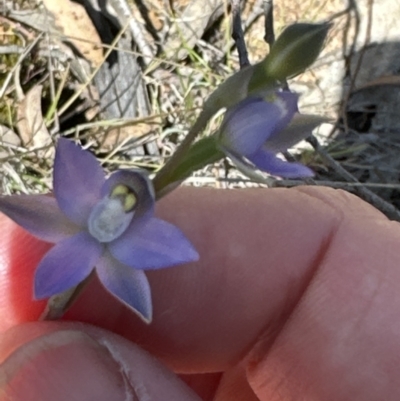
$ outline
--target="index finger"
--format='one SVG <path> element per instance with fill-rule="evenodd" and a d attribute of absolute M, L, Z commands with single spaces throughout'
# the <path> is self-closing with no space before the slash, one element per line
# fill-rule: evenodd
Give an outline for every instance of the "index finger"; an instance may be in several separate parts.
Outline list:
<path fill-rule="evenodd" d="M 268 330 L 273 338 L 304 292 L 319 266 L 341 221 L 348 219 L 368 221 L 372 219 L 386 220 L 379 212 L 344 192 L 322 189 L 305 188 L 298 190 L 276 189 L 272 190 L 221 191 L 202 189 L 181 189 L 158 203 L 158 213 L 164 218 L 179 226 L 195 245 L 201 256 L 200 262 L 149 273 L 154 302 L 154 322 L 149 326 L 145 325 L 112 297 L 94 280 L 67 314 L 66 318 L 90 323 L 109 329 L 137 342 L 179 371 L 211 371 L 223 370 L 235 363 L 245 354 L 263 331 Z M 15 313 L 8 320 L 8 325 L 33 318 L 39 314 L 44 305 L 30 301 L 33 270 L 46 246 L 17 229 L 11 229 L 7 250 L 3 255 L 1 293 L 11 295 L 0 303 L 6 314 Z"/>

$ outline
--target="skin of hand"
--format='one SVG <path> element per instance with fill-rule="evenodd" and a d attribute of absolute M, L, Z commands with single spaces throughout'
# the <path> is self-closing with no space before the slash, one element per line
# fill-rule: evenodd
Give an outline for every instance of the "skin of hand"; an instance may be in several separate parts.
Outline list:
<path fill-rule="evenodd" d="M 1 217 L 0 264 L 0 401 L 127 400 L 299 401 L 354 401 L 399 400 L 398 369 L 400 362 L 400 226 L 351 194 L 326 188 L 300 187 L 296 189 L 221 190 L 185 188 L 174 192 L 158 203 L 156 214 L 180 227 L 201 254 L 200 262 L 149 272 L 154 308 L 153 324 L 146 325 L 104 290 L 95 278 L 60 322 L 34 322 L 43 310 L 44 302 L 31 301 L 34 269 L 49 246 L 33 238 L 5 217 Z M 171 370 L 180 373 L 181 381 Z"/>

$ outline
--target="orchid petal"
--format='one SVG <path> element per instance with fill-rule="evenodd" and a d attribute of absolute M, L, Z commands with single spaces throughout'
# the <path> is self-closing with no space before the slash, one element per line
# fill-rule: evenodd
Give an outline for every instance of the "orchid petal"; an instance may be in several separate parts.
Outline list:
<path fill-rule="evenodd" d="M 299 163 L 295 163 L 287 162 L 276 157 L 274 153 L 269 152 L 263 149 L 261 149 L 252 155 L 246 157 L 257 167 L 257 168 L 268 173 L 272 175 L 277 176 L 288 178 L 309 177 L 314 175 L 313 171 L 307 167 Z"/>
<path fill-rule="evenodd" d="M 198 260 L 199 256 L 197 252 L 179 229 L 173 225 L 165 221 L 155 218 L 151 218 L 136 224 L 132 224 L 124 234 L 114 241 L 108 244 L 108 248 L 114 257 L 126 265 L 140 269 L 156 269 Z"/>
<path fill-rule="evenodd" d="M 130 267 L 123 264 L 118 261 L 111 256 L 106 254 L 97 262 L 96 271 L 100 280 L 108 291 L 130 308 L 143 319 L 146 323 L 150 323 L 152 319 L 152 306 L 150 285 L 144 272 Z"/>
<path fill-rule="evenodd" d="M 53 186 L 56 199 L 61 210 L 75 223 L 81 225 L 85 224 L 91 209 L 96 202 L 100 199 L 100 191 L 105 179 L 104 171 L 94 156 L 89 152 L 84 150 L 69 140 L 61 138 L 58 142 L 55 156 L 53 178 Z"/>
<path fill-rule="evenodd" d="M 101 196 L 103 197 L 109 195 L 113 188 L 119 185 L 124 185 L 130 188 L 136 195 L 138 204 L 135 207 L 135 215 L 139 217 L 147 215 L 152 215 L 154 211 L 155 196 L 151 181 L 148 178 L 146 174 L 143 170 L 119 170 L 121 171 L 114 172 L 105 182 L 101 190 Z"/>
<path fill-rule="evenodd" d="M 231 160 L 236 167 L 240 172 L 256 182 L 264 183 L 268 184 L 269 181 L 266 181 L 266 179 L 263 175 L 258 172 L 253 163 L 252 163 L 247 159 L 243 157 L 242 156 L 227 152 L 227 155 Z"/>
<path fill-rule="evenodd" d="M 267 140 L 263 146 L 267 150 L 274 153 L 278 153 L 288 149 L 302 140 L 310 136 L 315 128 L 325 122 L 329 121 L 327 118 L 319 116 L 302 114 L 296 113 L 289 125 L 278 133 Z"/>
<path fill-rule="evenodd" d="M 246 156 L 255 152 L 263 145 L 266 140 L 274 135 L 285 127 L 290 121 L 297 110 L 297 95 L 290 92 L 277 92 L 270 101 L 260 98 L 248 98 L 238 104 L 227 111 L 221 130 L 221 141 L 222 147 L 228 149 L 232 152 Z"/>
<path fill-rule="evenodd" d="M 35 298 L 38 299 L 46 298 L 64 291 L 77 285 L 81 282 L 88 276 L 95 266 L 101 255 L 104 247 L 94 239 L 87 232 L 81 232 L 71 237 L 63 240 L 56 244 L 43 258 L 39 264 L 35 274 Z"/>
<path fill-rule="evenodd" d="M 66 238 L 76 233 L 80 228 L 68 220 L 60 210 L 55 199 L 51 196 L 39 195 L 13 195 L 0 197 L 0 211 L 6 215 L 26 230 L 41 240 L 54 243 Z"/>

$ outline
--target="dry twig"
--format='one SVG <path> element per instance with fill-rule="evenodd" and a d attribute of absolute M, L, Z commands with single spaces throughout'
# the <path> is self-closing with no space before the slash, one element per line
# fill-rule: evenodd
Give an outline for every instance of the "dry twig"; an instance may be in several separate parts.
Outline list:
<path fill-rule="evenodd" d="M 241 4 L 240 0 L 231 0 L 232 12 L 232 37 L 234 40 L 238 51 L 240 68 L 243 68 L 251 64 L 250 63 L 248 58 L 248 54 L 244 38 L 244 34 L 242 26 L 241 15 Z"/>
<path fill-rule="evenodd" d="M 360 184 L 354 189 L 361 198 L 375 207 L 382 212 L 392 220 L 400 221 L 400 212 L 397 208 L 374 193 L 364 186 L 350 173 L 345 169 L 324 150 L 321 146 L 318 141 L 315 137 L 311 135 L 306 141 L 311 144 L 317 154 L 321 157 L 323 161 L 337 173 L 346 180 L 350 182 Z"/>
<path fill-rule="evenodd" d="M 264 9 L 265 21 L 264 20 L 265 32 L 264 39 L 267 44 L 271 47 L 275 40 L 274 28 L 273 7 L 273 0 L 263 0 Z"/>

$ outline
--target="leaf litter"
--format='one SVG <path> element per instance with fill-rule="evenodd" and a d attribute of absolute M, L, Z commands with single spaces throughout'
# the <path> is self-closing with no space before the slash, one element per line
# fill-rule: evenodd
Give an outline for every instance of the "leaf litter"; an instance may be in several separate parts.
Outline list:
<path fill-rule="evenodd" d="M 118 32 L 124 29 L 127 16 L 110 18 L 105 10 L 94 9 L 91 13 L 68 0 L 45 0 L 39 7 L 36 1 L 19 0 L 2 4 L 7 7 L 0 18 L 0 40 L 9 46 L 6 54 L 0 52 L 0 138 L 2 189 L 5 193 L 22 192 L 35 193 L 48 190 L 52 159 L 50 150 L 59 136 L 79 139 L 84 146 L 91 146 L 100 160 L 109 171 L 119 168 L 139 166 L 153 173 L 174 150 L 201 108 L 202 100 L 224 79 L 239 67 L 236 51 L 231 47 L 229 21 L 226 12 L 210 24 L 203 22 L 193 44 L 181 37 L 179 49 L 179 36 L 182 32 L 173 20 L 195 5 L 196 1 L 170 2 L 173 8 L 165 9 L 165 2 L 154 0 L 142 1 L 149 11 L 147 15 L 129 0 L 111 0 L 109 5 L 124 4 L 130 6 L 128 16 L 134 16 L 136 33 L 140 31 L 143 49 L 149 44 L 152 52 L 157 46 L 158 50 L 152 63 L 143 67 L 140 52 L 130 44 L 136 41 L 131 29 L 115 42 Z M 323 154 L 309 146 L 295 151 L 296 157 L 307 162 L 318 173 L 314 182 L 341 188 L 360 194 L 357 187 L 372 188 L 384 201 L 397 204 L 399 187 L 398 179 L 379 181 L 379 166 L 371 149 L 377 144 L 344 125 L 342 115 L 331 101 L 319 100 L 313 104 L 312 98 L 304 96 L 308 103 L 303 105 L 306 112 L 316 112 L 337 119 L 337 124 L 328 125 L 320 139 L 323 143 Z M 266 185 L 293 186 L 301 182 L 279 181 L 260 182 L 245 177 L 228 163 L 224 161 L 199 171 L 187 181 L 189 185 L 229 188 Z M 327 8 L 312 0 L 294 4 L 285 0 L 276 7 L 277 32 L 285 25 L 298 19 L 325 18 L 341 10 L 332 4 Z M 262 1 L 248 0 L 242 17 L 252 63 L 265 54 L 267 47 L 263 42 Z M 328 76 L 321 63 L 289 84 L 294 90 L 307 92 L 316 76 Z M 329 42 L 329 52 L 322 56 L 322 61 L 342 46 L 341 36 L 335 34 L 335 40 Z M 353 183 L 339 173 L 334 163 L 349 170 L 358 177 Z M 218 117 L 211 122 L 206 134 L 212 132 L 220 121 Z M 346 16 L 344 13 L 336 28 L 341 33 Z M 175 52 L 166 52 L 165 43 L 174 43 Z M 98 17 L 103 17 L 100 27 L 92 22 Z M 361 171 L 378 171 L 366 177 Z M 222 3 L 215 0 L 215 11 Z M 127 76 L 136 78 L 136 82 L 127 80 Z M 127 97 L 124 88 L 131 88 Z M 378 152 L 385 152 L 383 143 Z M 325 156 L 331 157 L 327 165 Z M 121 103 L 124 94 L 126 103 Z"/>

